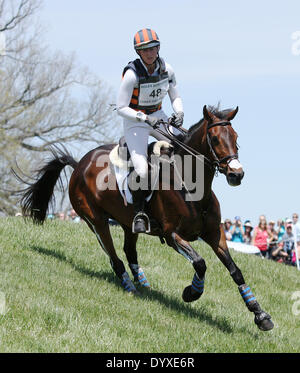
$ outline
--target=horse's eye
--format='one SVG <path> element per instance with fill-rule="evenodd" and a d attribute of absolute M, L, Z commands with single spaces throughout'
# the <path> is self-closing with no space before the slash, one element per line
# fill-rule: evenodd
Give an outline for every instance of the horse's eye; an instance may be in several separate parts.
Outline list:
<path fill-rule="evenodd" d="M 219 143 L 218 137 L 216 136 L 212 136 L 212 139 L 211 140 L 213 145 L 218 145 Z"/>

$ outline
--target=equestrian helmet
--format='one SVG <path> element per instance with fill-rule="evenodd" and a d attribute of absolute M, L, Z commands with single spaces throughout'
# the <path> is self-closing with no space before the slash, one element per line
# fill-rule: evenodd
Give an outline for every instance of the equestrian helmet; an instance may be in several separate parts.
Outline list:
<path fill-rule="evenodd" d="M 150 29 L 142 29 L 135 34 L 134 39 L 134 47 L 136 51 L 139 50 L 153 47 L 158 46 L 160 46 L 160 41 L 157 34 L 154 30 Z"/>

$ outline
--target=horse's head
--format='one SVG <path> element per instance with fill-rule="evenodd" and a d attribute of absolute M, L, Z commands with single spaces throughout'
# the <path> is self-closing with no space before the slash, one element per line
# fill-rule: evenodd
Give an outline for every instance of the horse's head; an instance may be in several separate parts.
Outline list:
<path fill-rule="evenodd" d="M 203 109 L 204 118 L 206 122 L 206 140 L 208 148 L 208 156 L 212 162 L 220 172 L 225 174 L 229 185 L 234 186 L 239 186 L 244 176 L 244 172 L 242 166 L 238 160 L 237 134 L 232 127 L 230 121 L 234 118 L 238 111 L 238 107 L 234 110 L 229 110 L 219 111 L 211 109 L 209 110 L 205 105 Z"/>

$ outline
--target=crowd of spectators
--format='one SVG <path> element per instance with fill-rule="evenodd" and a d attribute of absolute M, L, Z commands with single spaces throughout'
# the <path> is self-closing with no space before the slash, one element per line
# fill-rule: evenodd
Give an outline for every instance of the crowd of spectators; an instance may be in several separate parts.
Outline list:
<path fill-rule="evenodd" d="M 62 211 L 61 212 L 49 213 L 47 216 L 47 220 L 54 220 L 69 221 L 77 223 L 82 222 L 84 221 L 77 215 L 77 214 L 74 209 L 70 209 L 70 210 L 66 212 Z M 110 218 L 109 220 L 109 224 L 112 225 L 118 225 L 118 224 L 115 220 Z M 20 217 L 24 216 L 19 212 L 15 214 L 16 217 Z"/>
<path fill-rule="evenodd" d="M 53 214 L 48 214 L 47 219 L 54 219 L 71 221 L 77 223 L 84 221 L 77 215 L 77 214 L 74 209 L 72 209 L 67 213 L 61 212 Z M 118 225 L 118 224 L 115 220 L 110 218 L 109 220 L 109 224 L 112 225 Z"/>
<path fill-rule="evenodd" d="M 74 209 L 71 209 L 69 212 L 65 213 L 66 212 L 62 212 L 52 213 L 47 215 L 47 219 L 53 220 L 54 219 L 67 221 L 71 221 L 77 223 L 81 221 L 81 219 L 76 213 Z"/>
<path fill-rule="evenodd" d="M 226 240 L 255 246 L 259 249 L 262 257 L 290 265 L 296 266 L 297 256 L 300 264 L 300 224 L 298 214 L 294 213 L 291 218 L 279 219 L 276 224 L 273 220 L 267 221 L 265 215 L 260 216 L 257 226 L 253 226 L 250 220 L 245 220 L 243 224 L 240 216 L 236 216 L 233 221 L 227 219 L 221 222 L 226 236 Z M 47 219 L 67 220 L 77 223 L 82 221 L 80 217 L 76 214 L 75 209 L 71 209 L 68 213 L 60 212 L 47 215 Z M 108 219 L 111 225 L 119 224 L 112 219 Z M 22 216 L 22 213 L 17 213 L 16 216 Z"/>
<path fill-rule="evenodd" d="M 255 227 L 252 225 L 250 220 L 245 220 L 243 224 L 240 216 L 236 216 L 233 221 L 227 219 L 222 222 L 227 241 L 231 241 L 255 246 L 259 249 L 262 257 L 286 264 L 296 266 L 296 259 L 298 255 L 299 265 L 300 263 L 300 222 L 298 221 L 299 217 L 297 213 L 293 213 L 292 219 L 289 218 L 277 220 L 277 224 L 271 220 L 268 223 L 265 215 L 260 215 L 258 223 Z"/>

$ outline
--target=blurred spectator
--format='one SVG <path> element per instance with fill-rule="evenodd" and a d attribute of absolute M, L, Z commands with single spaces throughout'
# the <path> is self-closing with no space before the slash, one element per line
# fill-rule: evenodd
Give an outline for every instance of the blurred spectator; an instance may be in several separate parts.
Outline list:
<path fill-rule="evenodd" d="M 293 231 L 295 232 L 296 236 L 297 243 L 298 242 L 300 242 L 300 222 L 298 222 L 298 214 L 296 213 L 294 213 L 292 217 Z"/>
<path fill-rule="evenodd" d="M 235 220 L 230 230 L 232 237 L 231 241 L 236 242 L 244 242 L 243 237 L 244 233 L 241 219 L 238 215 L 237 217 L 236 215 Z"/>
<path fill-rule="evenodd" d="M 266 216 L 264 215 L 260 215 L 259 218 L 259 222 L 263 221 L 267 221 Z"/>
<path fill-rule="evenodd" d="M 294 238 L 292 230 L 293 226 L 291 222 L 290 224 L 290 219 L 287 219 L 286 229 L 286 233 L 283 235 L 282 240 L 279 244 L 279 245 L 287 255 L 286 256 L 284 262 L 287 264 L 292 264 L 292 258 L 294 250 Z"/>
<path fill-rule="evenodd" d="M 278 262 L 284 262 L 287 260 L 288 256 L 288 254 L 284 251 L 283 247 L 283 243 L 282 242 L 277 245 L 272 247 L 269 252 L 269 259 L 274 260 Z"/>
<path fill-rule="evenodd" d="M 271 235 L 269 239 L 274 241 L 273 238 L 274 238 L 276 242 L 278 240 L 278 236 L 277 232 L 275 228 L 275 221 L 271 220 L 272 221 L 269 221 L 268 225 L 268 229 Z"/>
<path fill-rule="evenodd" d="M 76 223 L 80 222 L 81 219 L 80 218 L 77 214 L 74 209 L 71 209 L 70 214 L 69 213 L 70 219 L 71 221 Z"/>
<path fill-rule="evenodd" d="M 287 230 L 287 226 L 290 225 L 293 227 L 293 223 L 291 219 L 289 218 L 288 217 L 285 221 L 285 233 Z"/>
<path fill-rule="evenodd" d="M 256 227 L 255 228 L 253 233 L 252 244 L 256 246 L 260 251 L 263 257 L 266 257 L 268 248 L 268 238 L 271 238 L 271 234 L 268 229 L 267 225 L 267 221 L 264 218 L 260 217 L 258 226 Z"/>
<path fill-rule="evenodd" d="M 277 236 L 277 234 L 275 230 L 275 221 L 271 220 L 270 220 L 268 224 L 268 227 L 271 233 L 276 233 Z"/>
<path fill-rule="evenodd" d="M 293 231 L 295 232 L 296 236 L 297 243 L 298 242 L 300 242 L 300 222 L 298 222 L 298 214 L 296 213 L 295 212 L 292 216 Z"/>
<path fill-rule="evenodd" d="M 284 219 L 280 219 L 282 220 L 278 220 L 277 225 L 277 231 L 278 241 L 280 242 L 282 239 L 282 237 L 285 233 L 285 223 Z"/>
<path fill-rule="evenodd" d="M 244 224 L 244 243 L 247 244 L 251 244 L 252 240 L 252 233 L 253 227 L 250 221 L 248 220 L 246 220 Z"/>
<path fill-rule="evenodd" d="M 296 213 L 295 212 L 292 216 L 293 222 L 293 231 L 294 239 L 296 239 L 297 247 L 297 252 L 298 260 L 300 260 L 300 222 L 298 222 L 298 214 Z"/>
<path fill-rule="evenodd" d="M 272 254 L 278 247 L 278 236 L 277 232 L 275 228 L 275 221 L 273 221 L 271 220 L 268 225 L 270 236 L 268 240 L 268 258 L 273 259 Z M 277 257 L 278 254 L 277 253 L 273 256 Z"/>
<path fill-rule="evenodd" d="M 57 214 L 59 220 L 66 220 L 65 217 L 65 216 L 64 212 L 61 212 Z"/>
<path fill-rule="evenodd" d="M 232 223 L 231 225 L 231 220 L 229 219 L 225 219 L 224 226 L 224 230 L 226 238 L 227 241 L 231 241 L 232 239 L 232 235 L 230 231 L 231 227 Z"/>

